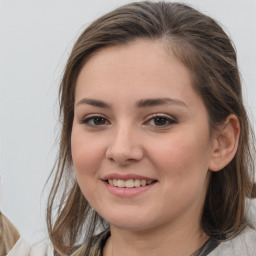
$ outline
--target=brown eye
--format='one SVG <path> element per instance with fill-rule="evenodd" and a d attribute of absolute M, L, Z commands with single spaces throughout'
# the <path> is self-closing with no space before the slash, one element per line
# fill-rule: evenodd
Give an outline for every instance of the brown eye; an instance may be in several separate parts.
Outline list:
<path fill-rule="evenodd" d="M 104 125 L 106 123 L 106 119 L 102 117 L 96 117 L 92 118 L 92 121 L 94 125 Z"/>
<path fill-rule="evenodd" d="M 163 127 L 167 127 L 172 125 L 173 124 L 178 123 L 175 120 L 167 116 L 162 116 L 160 115 L 158 116 L 159 115 L 155 116 L 149 119 L 146 123 L 148 125 L 155 127 L 159 127 L 159 128 Z"/>
<path fill-rule="evenodd" d="M 165 126 L 167 124 L 168 120 L 164 117 L 157 117 L 152 120 L 154 120 L 154 124 L 157 126 Z"/>
<path fill-rule="evenodd" d="M 105 118 L 101 116 L 92 116 L 88 117 L 82 120 L 81 123 L 85 124 L 89 126 L 102 126 L 110 123 L 109 122 L 106 118 Z"/>

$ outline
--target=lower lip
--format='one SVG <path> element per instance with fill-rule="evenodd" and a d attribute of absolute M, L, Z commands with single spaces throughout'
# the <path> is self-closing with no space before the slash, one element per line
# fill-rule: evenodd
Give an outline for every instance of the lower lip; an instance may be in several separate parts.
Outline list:
<path fill-rule="evenodd" d="M 109 192 L 117 196 L 122 197 L 133 197 L 138 195 L 152 188 L 156 183 L 156 182 L 146 186 L 137 187 L 129 188 L 122 188 L 113 186 L 104 181 L 104 183 Z"/>

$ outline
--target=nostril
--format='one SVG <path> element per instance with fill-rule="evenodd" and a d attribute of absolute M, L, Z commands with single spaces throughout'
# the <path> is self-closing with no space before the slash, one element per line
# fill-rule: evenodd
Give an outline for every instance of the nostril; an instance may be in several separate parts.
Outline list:
<path fill-rule="evenodd" d="M 111 146 L 113 147 L 109 147 L 106 152 L 106 158 L 110 160 L 112 162 L 114 162 L 120 165 L 125 165 L 141 160 L 143 157 L 143 151 L 142 149 L 138 147 L 133 147 L 133 148 L 122 146 L 124 147 L 118 147 Z"/>

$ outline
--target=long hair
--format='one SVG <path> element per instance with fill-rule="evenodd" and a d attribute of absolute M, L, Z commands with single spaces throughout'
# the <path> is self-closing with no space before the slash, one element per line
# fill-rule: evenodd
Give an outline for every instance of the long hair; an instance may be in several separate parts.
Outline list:
<path fill-rule="evenodd" d="M 19 234 L 17 230 L 13 225 L 8 219 L 6 216 L 4 216 L 0 211 L 0 255 L 6 255 L 13 247 L 18 240 L 19 238 Z"/>
<path fill-rule="evenodd" d="M 139 38 L 147 40 L 157 40 L 162 42 L 167 48 L 172 50 L 176 56 L 191 72 L 193 87 L 201 97 L 208 111 L 210 127 L 212 131 L 231 114 L 236 115 L 240 123 L 241 131 L 237 153 L 231 162 L 221 171 L 212 173 L 209 184 L 202 216 L 201 224 L 204 231 L 210 236 L 218 239 L 232 237 L 238 234 L 247 224 L 245 209 L 245 200 L 252 195 L 254 164 L 254 149 L 250 141 L 254 142 L 254 138 L 243 103 L 240 79 L 235 49 L 230 39 L 217 22 L 211 18 L 188 6 L 180 3 L 154 2 L 145 1 L 132 3 L 121 7 L 103 16 L 91 24 L 79 37 L 74 46 L 66 65 L 59 92 L 60 106 L 60 117 L 62 126 L 58 159 L 52 173 L 53 183 L 48 201 L 47 218 L 49 235 L 56 251 L 62 256 L 71 253 L 78 240 L 90 239 L 97 227 L 105 222 L 91 207 L 82 193 L 75 178 L 72 163 L 70 140 L 74 115 L 74 95 L 78 74 L 86 62 L 95 52 L 104 47 L 125 44 Z"/>

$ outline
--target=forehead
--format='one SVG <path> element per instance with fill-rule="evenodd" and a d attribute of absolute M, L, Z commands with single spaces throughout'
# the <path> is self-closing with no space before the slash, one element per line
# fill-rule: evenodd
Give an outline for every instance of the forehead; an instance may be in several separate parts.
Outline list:
<path fill-rule="evenodd" d="M 136 40 L 127 44 L 103 48 L 96 52 L 84 65 L 78 77 L 76 95 L 77 97 L 82 87 L 84 91 L 108 89 L 114 84 L 118 85 L 116 89 L 122 89 L 125 87 L 138 91 L 142 87 L 144 91 L 150 88 L 160 89 L 160 84 L 167 83 L 178 86 L 182 84 L 191 87 L 191 76 L 190 72 L 168 48 L 168 50 L 162 42 L 149 40 Z"/>

